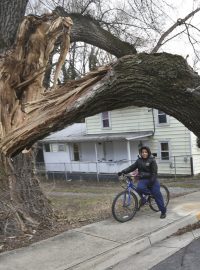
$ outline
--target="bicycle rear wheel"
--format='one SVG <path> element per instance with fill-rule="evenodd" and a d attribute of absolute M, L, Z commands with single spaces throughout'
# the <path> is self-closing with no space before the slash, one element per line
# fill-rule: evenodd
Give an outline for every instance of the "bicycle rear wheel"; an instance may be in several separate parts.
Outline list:
<path fill-rule="evenodd" d="M 137 211 L 138 207 L 138 200 L 135 194 L 132 192 L 129 193 L 128 191 L 122 191 L 117 195 L 113 201 L 112 206 L 112 212 L 113 216 L 117 221 L 121 222 L 125 222 L 132 219 Z"/>
<path fill-rule="evenodd" d="M 168 188 L 165 185 L 161 184 L 160 185 L 160 190 L 163 197 L 165 207 L 167 207 L 168 203 L 169 203 L 170 195 Z M 155 199 L 151 196 L 149 198 L 149 206 L 153 211 L 158 212 L 160 211 L 156 203 Z"/>

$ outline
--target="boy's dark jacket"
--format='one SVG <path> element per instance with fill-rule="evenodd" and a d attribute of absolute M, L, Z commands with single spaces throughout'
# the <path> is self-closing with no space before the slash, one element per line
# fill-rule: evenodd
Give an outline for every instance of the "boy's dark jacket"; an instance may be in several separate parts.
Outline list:
<path fill-rule="evenodd" d="M 134 164 L 123 170 L 122 169 L 122 173 L 126 173 L 125 174 L 133 171 L 137 169 L 138 169 L 139 177 L 139 179 L 148 179 L 151 181 L 155 181 L 157 177 L 157 164 L 154 157 L 152 156 L 149 148 L 147 147 L 144 148 L 147 149 L 149 155 L 147 159 L 143 159 L 140 155 L 139 157 Z"/>

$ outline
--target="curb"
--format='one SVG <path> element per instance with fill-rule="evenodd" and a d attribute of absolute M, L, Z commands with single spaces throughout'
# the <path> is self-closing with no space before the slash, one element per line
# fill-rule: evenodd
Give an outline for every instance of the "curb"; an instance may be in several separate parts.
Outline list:
<path fill-rule="evenodd" d="M 128 258 L 129 257 L 138 253 L 150 247 L 154 244 L 161 241 L 170 236 L 177 231 L 177 230 L 190 224 L 192 224 L 200 220 L 200 212 L 195 214 L 191 214 L 165 226 L 160 229 L 132 242 L 128 242 L 103 253 L 96 256 L 86 261 L 65 269 L 59 268 L 56 270 L 89 270 L 87 269 L 96 270 L 105 270 Z"/>

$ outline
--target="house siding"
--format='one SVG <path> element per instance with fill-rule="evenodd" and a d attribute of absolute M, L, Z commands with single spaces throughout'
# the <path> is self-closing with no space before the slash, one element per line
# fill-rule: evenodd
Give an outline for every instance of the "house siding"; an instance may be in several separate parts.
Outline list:
<path fill-rule="evenodd" d="M 190 135 L 191 133 L 191 149 L 193 158 L 193 162 L 194 174 L 196 174 L 200 173 L 200 148 L 198 148 L 197 143 L 197 138 L 194 133 L 191 132 Z"/>
<path fill-rule="evenodd" d="M 43 148 L 44 160 L 47 172 L 48 171 L 64 171 L 66 170 L 66 166 L 65 163 L 69 163 L 70 161 L 70 153 L 69 146 L 70 145 L 66 144 L 66 151 L 60 152 L 45 152 L 44 145 Z M 59 163 L 59 167 L 58 165 Z"/>
<path fill-rule="evenodd" d="M 190 131 L 181 123 L 176 119 L 174 117 L 168 116 L 168 124 L 159 125 L 157 117 L 157 110 L 154 110 L 155 126 L 155 133 L 153 137 L 149 142 L 149 146 L 151 149 L 152 153 L 157 153 L 157 160 L 159 171 L 159 173 L 166 174 L 170 173 L 171 174 L 183 174 L 187 175 L 191 174 L 191 170 L 190 161 L 189 155 L 191 155 L 190 140 Z M 170 157 L 169 161 L 162 161 L 160 158 L 160 142 L 169 142 L 169 151 Z"/>
<path fill-rule="evenodd" d="M 111 127 L 109 128 L 102 128 L 101 118 L 101 114 L 86 118 L 86 126 L 87 134 L 99 134 L 110 133 L 129 132 L 148 131 L 148 130 L 152 131 L 153 127 L 152 113 L 150 109 L 142 107 L 143 108 L 135 107 L 129 107 L 124 109 L 114 110 L 110 112 L 110 121 Z"/>
<path fill-rule="evenodd" d="M 120 133 L 124 132 L 155 131 L 153 136 L 149 137 L 145 137 L 140 139 L 127 141 L 114 141 L 110 140 L 103 142 L 96 141 L 96 148 L 95 146 L 95 142 L 82 142 L 78 143 L 80 152 L 80 161 L 73 161 L 73 144 L 68 142 L 66 152 L 44 152 L 45 163 L 66 163 L 67 170 L 85 172 L 94 172 L 96 171 L 104 173 L 115 173 L 120 170 L 127 167 L 137 159 L 139 146 L 146 145 L 150 147 L 152 152 L 157 155 L 156 159 L 158 164 L 159 174 L 172 175 L 191 175 L 191 165 L 190 161 L 191 153 L 193 156 L 194 174 L 200 173 L 200 149 L 196 147 L 196 136 L 189 131 L 184 125 L 174 118 L 170 116 L 167 116 L 168 122 L 160 125 L 158 122 L 158 114 L 157 110 L 153 110 L 154 118 L 152 114 L 152 110 L 146 107 L 139 108 L 131 106 L 123 109 L 111 111 L 109 112 L 110 122 L 110 128 L 102 128 L 102 121 L 101 114 L 86 118 L 86 133 L 91 134 Z M 163 161 L 160 157 L 160 142 L 169 142 L 169 160 Z M 96 156 L 95 149 L 97 149 L 97 158 Z M 128 152 L 130 146 L 130 156 Z M 98 160 L 98 164 L 96 163 L 96 159 Z"/>
<path fill-rule="evenodd" d="M 148 140 L 141 140 L 144 145 L 148 145 L 151 149 L 153 153 L 157 153 L 157 162 L 159 166 L 159 172 L 163 174 L 191 174 L 190 160 L 189 155 L 191 155 L 190 136 L 190 132 L 184 125 L 174 118 L 168 115 L 168 123 L 164 124 L 158 124 L 158 115 L 157 110 L 154 110 L 155 132 L 153 137 Z M 110 114 L 111 128 L 107 129 L 102 129 L 101 124 L 101 114 L 86 118 L 86 129 L 88 134 L 95 134 L 110 133 L 125 132 L 154 131 L 154 124 L 151 109 L 144 107 L 140 108 L 131 106 L 127 108 L 118 110 L 111 111 Z M 169 143 L 170 151 L 170 161 L 161 161 L 160 158 L 159 146 L 160 142 L 167 142 Z M 120 142 L 121 146 L 115 143 L 117 152 L 115 154 L 115 161 L 120 155 L 121 150 L 121 158 L 126 159 L 125 152 L 127 149 L 126 143 Z M 137 158 L 137 154 L 139 141 L 131 141 L 131 158 L 133 162 Z"/>

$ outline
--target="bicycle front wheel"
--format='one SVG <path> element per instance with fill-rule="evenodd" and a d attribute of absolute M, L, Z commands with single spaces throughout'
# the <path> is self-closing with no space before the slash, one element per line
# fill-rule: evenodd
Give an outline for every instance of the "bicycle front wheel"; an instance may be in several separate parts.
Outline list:
<path fill-rule="evenodd" d="M 168 203 L 169 203 L 170 195 L 168 188 L 165 185 L 161 184 L 160 185 L 160 190 L 163 197 L 164 202 L 164 206 L 167 207 Z M 155 199 L 151 196 L 150 195 L 149 201 L 149 205 L 152 210 L 156 212 L 159 212 L 160 211 L 156 203 Z"/>
<path fill-rule="evenodd" d="M 132 219 L 136 213 L 138 208 L 138 201 L 136 196 L 133 192 L 123 191 L 117 195 L 113 201 L 112 206 L 112 214 L 115 219 L 120 222 L 125 222 Z"/>

